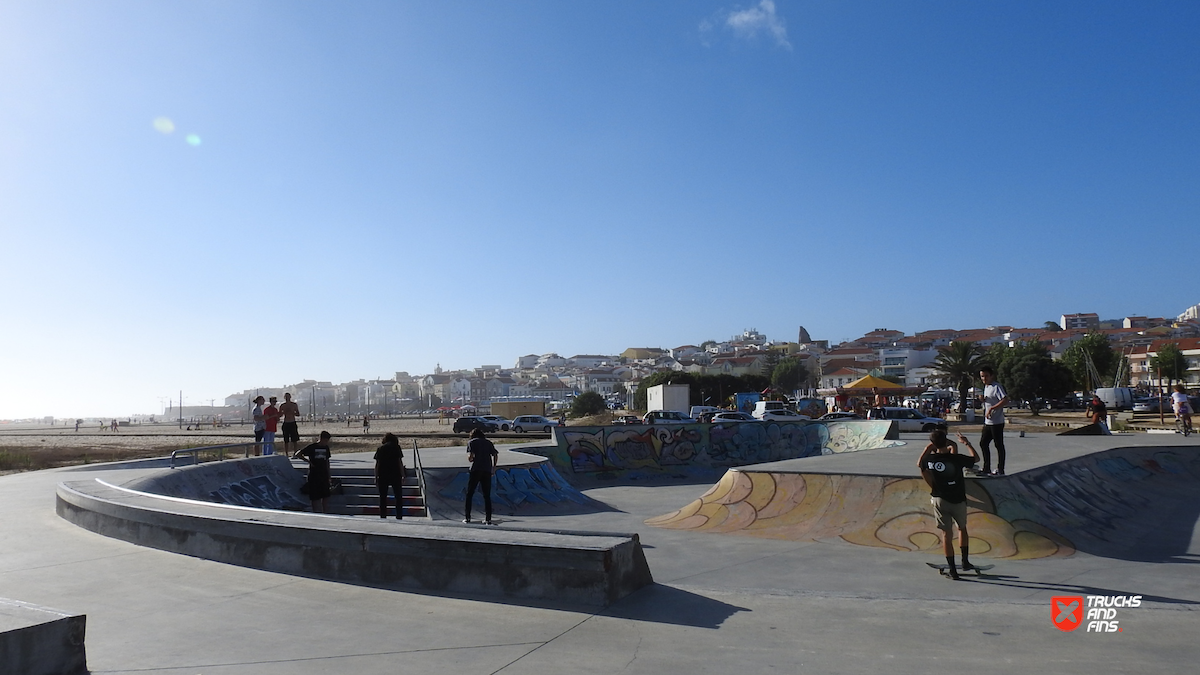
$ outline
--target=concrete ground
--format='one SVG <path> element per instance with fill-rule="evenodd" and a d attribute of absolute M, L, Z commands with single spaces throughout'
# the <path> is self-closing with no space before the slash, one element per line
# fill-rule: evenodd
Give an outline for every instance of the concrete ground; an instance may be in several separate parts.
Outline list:
<path fill-rule="evenodd" d="M 502 526 L 639 532 L 656 583 L 597 613 L 404 593 L 262 572 L 148 549 L 88 532 L 55 516 L 54 491 L 57 482 L 95 477 L 119 484 L 163 464 L 146 462 L 61 469 L 0 476 L 0 596 L 87 615 L 89 664 L 93 673 L 256 674 L 443 672 L 461 674 L 816 672 L 839 673 L 1013 672 L 1033 668 L 1052 673 L 1190 672 L 1200 658 L 1200 572 L 1200 539 L 1195 530 L 1186 554 L 1169 563 L 1143 563 L 1078 554 L 1065 558 L 999 562 L 990 577 L 953 582 L 923 565 L 931 557 L 830 541 L 805 543 L 651 528 L 642 521 L 683 506 L 707 490 L 710 485 L 618 486 L 590 489 L 588 494 L 619 511 L 583 515 L 509 519 Z M 1142 608 L 1118 610 L 1121 633 L 1060 632 L 1051 621 L 1051 598 L 1060 595 L 1142 595 Z M 1200 445 L 1174 436 L 1009 438 L 1009 474 L 1050 456 L 1127 445 Z M 806 460 L 817 470 L 913 475 L 922 436 L 903 435 L 909 447 Z"/>

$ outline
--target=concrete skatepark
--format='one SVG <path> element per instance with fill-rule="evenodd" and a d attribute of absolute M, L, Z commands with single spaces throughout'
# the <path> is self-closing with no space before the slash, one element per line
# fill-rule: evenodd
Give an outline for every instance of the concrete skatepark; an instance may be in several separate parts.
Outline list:
<path fill-rule="evenodd" d="M 732 471 L 670 468 L 672 480 L 642 472 L 624 481 L 618 472 L 580 483 L 586 502 L 574 499 L 563 513 L 512 504 L 501 528 L 284 513 L 270 516 L 348 521 L 356 529 L 385 527 L 393 531 L 438 527 L 461 539 L 479 540 L 532 530 L 580 533 L 635 533 L 654 581 L 599 607 L 566 597 L 519 598 L 466 590 L 397 591 L 373 580 L 343 583 L 170 553 L 89 532 L 55 515 L 59 483 L 131 484 L 164 471 L 163 460 L 89 466 L 4 476 L 0 481 L 7 511 L 0 554 L 0 596 L 87 617 L 87 649 L 90 672 L 195 673 L 422 672 L 441 667 L 471 673 L 808 671 L 813 672 L 925 672 L 949 667 L 1003 673 L 1024 665 L 1056 672 L 1189 671 L 1197 656 L 1200 542 L 1197 537 L 1196 443 L 1170 435 L 1009 438 L 1009 478 L 977 482 L 973 517 L 997 518 L 972 556 L 997 566 L 988 577 L 952 582 L 930 572 L 922 562 L 943 560 L 920 520 L 921 490 L 911 488 L 923 436 L 904 434 L 899 445 L 741 466 Z M 1050 597 L 1063 595 L 1142 595 L 1144 606 L 1121 615 L 1121 634 L 1062 633 L 1050 621 Z M 574 445 L 561 438 L 555 448 L 525 448 L 551 457 Z M 869 518 L 848 517 L 863 501 L 878 503 Z M 452 479 L 433 492 L 452 507 Z M 527 464 L 526 454 L 504 450 L 512 466 Z M 695 438 L 691 449 L 711 454 L 712 445 Z M 592 446 L 629 448 L 626 438 Z M 819 527 L 795 531 L 816 514 Z M 846 496 L 835 513 L 829 494 Z M 342 462 L 366 461 L 362 456 L 334 456 Z M 574 483 L 577 475 L 560 467 L 561 476 Z"/>

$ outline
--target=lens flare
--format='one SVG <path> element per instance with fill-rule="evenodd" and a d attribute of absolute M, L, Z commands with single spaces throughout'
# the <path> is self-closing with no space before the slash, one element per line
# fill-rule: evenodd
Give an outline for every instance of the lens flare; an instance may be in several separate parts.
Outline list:
<path fill-rule="evenodd" d="M 171 134 L 175 130 L 175 126 L 172 120 L 166 117 L 159 117 L 153 120 L 152 124 L 155 130 L 163 134 Z"/>
<path fill-rule="evenodd" d="M 201 139 L 198 135 L 194 134 L 188 134 L 186 137 L 186 142 L 193 147 L 201 145 Z"/>

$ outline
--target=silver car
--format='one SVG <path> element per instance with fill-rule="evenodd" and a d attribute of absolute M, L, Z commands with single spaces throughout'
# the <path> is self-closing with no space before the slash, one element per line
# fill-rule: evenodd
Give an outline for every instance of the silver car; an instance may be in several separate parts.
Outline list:
<path fill-rule="evenodd" d="M 716 424 L 754 422 L 759 421 L 750 414 L 739 412 L 719 412 L 712 415 L 711 423 Z"/>
<path fill-rule="evenodd" d="M 782 410 L 767 410 L 761 413 L 761 420 L 765 422 L 770 421 L 781 422 L 794 422 L 810 420 L 809 416 L 800 414 L 794 411 L 784 409 Z"/>
<path fill-rule="evenodd" d="M 649 411 L 644 415 L 643 420 L 644 424 L 688 424 L 697 423 L 697 420 L 681 412 L 675 411 L 660 410 L 656 411 Z"/>
<path fill-rule="evenodd" d="M 510 428 L 517 433 L 536 432 L 550 433 L 552 428 L 558 426 L 558 422 L 539 415 L 523 415 L 515 418 L 511 423 Z"/>
<path fill-rule="evenodd" d="M 902 432 L 931 432 L 938 426 L 947 424 L 944 419 L 932 417 L 928 417 L 916 410 L 902 407 L 872 408 L 868 414 L 868 419 L 877 420 L 885 419 L 898 421 L 898 430 Z"/>
<path fill-rule="evenodd" d="M 480 417 L 496 424 L 500 431 L 508 431 L 511 429 L 512 421 L 502 416 L 496 415 L 481 415 Z"/>

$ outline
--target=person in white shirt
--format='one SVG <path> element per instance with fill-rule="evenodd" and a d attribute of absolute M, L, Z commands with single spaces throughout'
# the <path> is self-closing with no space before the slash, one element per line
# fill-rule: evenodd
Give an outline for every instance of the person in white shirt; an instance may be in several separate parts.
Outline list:
<path fill-rule="evenodd" d="M 983 404 L 984 424 L 980 441 L 980 448 L 983 459 L 983 465 L 980 475 L 1004 476 L 1006 456 L 1003 433 L 1005 421 L 1004 408 L 1008 401 L 1007 393 L 1003 386 L 996 381 L 994 369 L 990 366 L 984 366 L 978 375 L 984 384 Z M 992 473 L 990 445 L 994 440 L 997 456 L 996 470 Z"/>
<path fill-rule="evenodd" d="M 1189 398 L 1182 384 L 1176 384 L 1174 387 L 1175 391 L 1171 395 L 1173 409 L 1177 418 L 1182 418 L 1189 429 L 1192 425 L 1191 417 L 1192 411 Z"/>

